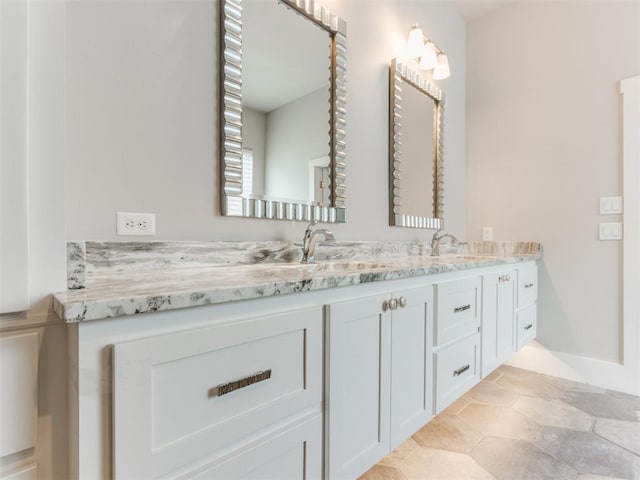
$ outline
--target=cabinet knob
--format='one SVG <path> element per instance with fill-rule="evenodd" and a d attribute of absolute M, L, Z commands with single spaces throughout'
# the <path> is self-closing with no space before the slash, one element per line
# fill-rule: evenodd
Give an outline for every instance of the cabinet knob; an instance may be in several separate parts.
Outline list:
<path fill-rule="evenodd" d="M 384 312 L 385 312 L 390 309 L 389 302 L 388 300 L 384 300 L 382 304 L 382 308 Z"/>
<path fill-rule="evenodd" d="M 390 301 L 389 299 L 389 307 L 392 311 L 393 310 L 397 309 L 398 305 L 398 300 L 394 298 L 393 297 Z"/>
<path fill-rule="evenodd" d="M 404 297 L 400 297 L 398 301 L 399 306 L 402 308 L 404 308 L 406 306 L 407 302 L 406 298 Z"/>

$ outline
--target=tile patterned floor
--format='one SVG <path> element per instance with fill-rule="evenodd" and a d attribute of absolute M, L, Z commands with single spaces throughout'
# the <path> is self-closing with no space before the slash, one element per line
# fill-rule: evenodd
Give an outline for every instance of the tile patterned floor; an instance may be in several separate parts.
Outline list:
<path fill-rule="evenodd" d="M 362 476 L 359 480 L 468 480 L 472 479 L 505 480 L 561 479 L 594 480 L 609 478 L 626 479 L 640 479 L 640 397 L 619 393 L 503 365 L 467 393 Z"/>

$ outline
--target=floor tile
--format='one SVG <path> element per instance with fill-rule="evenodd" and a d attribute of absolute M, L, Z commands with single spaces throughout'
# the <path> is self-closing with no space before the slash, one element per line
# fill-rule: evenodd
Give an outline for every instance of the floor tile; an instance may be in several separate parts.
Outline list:
<path fill-rule="evenodd" d="M 520 397 L 515 403 L 513 407 L 515 410 L 525 415 L 540 425 L 554 426 L 584 431 L 591 431 L 593 427 L 595 419 L 590 415 L 559 400 L 552 400 L 530 397 Z"/>
<path fill-rule="evenodd" d="M 482 380 L 490 382 L 494 382 L 498 379 L 503 376 L 503 373 L 498 370 L 494 370 Z"/>
<path fill-rule="evenodd" d="M 627 401 L 632 405 L 638 410 L 640 410 L 640 397 L 622 392 L 613 391 L 608 389 L 606 392 L 611 397 Z"/>
<path fill-rule="evenodd" d="M 469 455 L 453 452 L 422 447 L 420 447 L 400 465 L 399 469 L 408 480 L 495 480 L 493 476 L 484 469 L 474 460 Z"/>
<path fill-rule="evenodd" d="M 516 394 L 495 383 L 485 381 L 481 381 L 477 385 L 467 392 L 466 396 L 477 402 L 491 404 L 508 407 L 512 406 L 518 398 Z"/>
<path fill-rule="evenodd" d="M 597 393 L 605 393 L 605 389 L 603 388 L 592 385 L 586 383 L 582 383 L 542 374 L 539 374 L 539 379 L 549 383 L 565 391 L 570 390 L 575 391 L 579 391 Z"/>
<path fill-rule="evenodd" d="M 562 479 L 573 480 L 576 476 L 576 471 L 528 442 L 520 440 L 516 440 L 494 437 L 485 437 L 474 449 L 471 453 L 472 458 L 499 480 L 548 479 Z"/>
<path fill-rule="evenodd" d="M 510 408 L 483 404 L 471 403 L 457 415 L 472 427 L 487 435 L 489 435 L 527 440 L 536 438 L 540 428 L 533 420 Z"/>
<path fill-rule="evenodd" d="M 463 420 L 457 416 L 443 414 L 439 415 L 413 435 L 414 440 L 421 446 L 453 451 L 465 453 L 469 453 L 475 445 L 479 442 L 483 435 L 478 431 L 474 429 Z"/>
<path fill-rule="evenodd" d="M 472 401 L 468 397 L 464 396 L 454 402 L 442 412 L 444 414 L 455 415 L 467 406 Z"/>
<path fill-rule="evenodd" d="M 542 379 L 528 375 L 521 376 L 517 376 L 510 374 L 505 374 L 495 382 L 497 384 L 518 395 L 544 398 L 551 399 L 560 399 L 564 392 L 564 390 L 547 382 Z"/>
<path fill-rule="evenodd" d="M 598 435 L 640 456 L 640 423 L 609 419 L 597 419 L 593 432 Z"/>
<path fill-rule="evenodd" d="M 596 393 L 567 391 L 562 398 L 564 402 L 597 417 L 631 421 L 640 421 L 640 409 L 635 403 L 634 399 L 629 399 L 617 397 L 604 393 Z"/>
<path fill-rule="evenodd" d="M 392 467 L 396 467 L 415 450 L 418 446 L 414 439 L 410 437 L 380 461 L 379 464 Z"/>
<path fill-rule="evenodd" d="M 579 474 L 576 479 L 577 480 L 625 480 L 618 477 L 614 477 L 604 476 L 589 474 Z"/>
<path fill-rule="evenodd" d="M 376 465 L 359 478 L 359 480 L 405 480 L 405 478 L 398 469 L 378 464 Z"/>
<path fill-rule="evenodd" d="M 504 364 L 497 368 L 494 372 L 501 374 L 503 376 L 521 378 L 533 378 L 538 376 L 538 373 L 533 371 L 519 368 Z"/>
<path fill-rule="evenodd" d="M 640 457 L 633 454 L 603 439 L 592 433 L 553 427 L 544 427 L 541 432 L 536 445 L 581 473 L 586 473 L 609 476 L 614 476 L 631 479 L 640 477 Z"/>

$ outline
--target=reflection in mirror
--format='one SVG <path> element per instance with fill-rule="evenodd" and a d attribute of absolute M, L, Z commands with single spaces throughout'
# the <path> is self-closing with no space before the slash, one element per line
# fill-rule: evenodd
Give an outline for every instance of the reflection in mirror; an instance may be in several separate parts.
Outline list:
<path fill-rule="evenodd" d="M 222 0 L 222 69 L 221 90 L 222 210 L 224 215 L 283 219 L 316 220 L 327 222 L 344 221 L 345 165 L 345 80 L 346 26 L 343 22 L 310 0 Z"/>
<path fill-rule="evenodd" d="M 390 159 L 389 163 L 390 175 L 390 225 L 419 228 L 439 229 L 443 227 L 443 195 L 442 140 L 441 136 L 444 105 L 443 96 L 440 90 L 405 64 L 393 59 L 390 71 Z"/>
<path fill-rule="evenodd" d="M 330 36 L 326 31 L 301 16 L 288 11 L 284 5 L 274 0 L 243 0 L 243 79 L 242 88 L 243 150 L 252 150 L 253 182 L 242 185 L 244 194 L 257 198 L 304 203 L 314 196 L 309 191 L 309 161 L 320 156 L 328 157 L 330 142 Z M 245 169 L 252 167 L 244 162 Z"/>

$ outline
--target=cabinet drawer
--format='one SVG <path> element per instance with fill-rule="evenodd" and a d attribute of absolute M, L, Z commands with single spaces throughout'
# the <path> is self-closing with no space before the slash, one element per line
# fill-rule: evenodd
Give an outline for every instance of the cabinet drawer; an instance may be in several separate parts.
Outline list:
<path fill-rule="evenodd" d="M 122 343 L 114 346 L 114 465 L 116 478 L 157 477 L 217 450 L 310 407 L 321 408 L 322 308 L 316 307 L 268 317 L 256 318 L 227 324 Z"/>
<path fill-rule="evenodd" d="M 537 268 L 535 265 L 530 267 L 525 267 L 518 270 L 518 287 L 517 304 L 518 308 L 521 308 L 536 302 L 537 298 Z"/>
<path fill-rule="evenodd" d="M 535 303 L 517 313 L 517 346 L 518 350 L 524 346 L 527 343 L 535 338 L 537 333 L 537 307 Z"/>
<path fill-rule="evenodd" d="M 458 398 L 479 381 L 479 370 L 478 365 L 480 334 L 477 333 L 444 348 L 434 354 L 435 384 L 435 403 L 436 415 Z"/>
<path fill-rule="evenodd" d="M 479 276 L 465 279 L 435 284 L 435 301 L 436 305 L 434 346 L 442 346 L 464 336 L 478 331 L 480 324 L 480 305 L 479 300 L 481 280 Z"/>
<path fill-rule="evenodd" d="M 213 466 L 207 467 L 194 474 L 187 475 L 183 478 L 209 480 L 230 480 L 234 479 L 253 480 L 320 480 L 322 469 L 322 414 L 317 414 L 307 420 L 286 428 L 250 445 L 244 447 L 236 454 L 232 454 Z"/>

